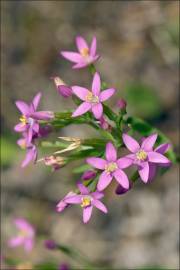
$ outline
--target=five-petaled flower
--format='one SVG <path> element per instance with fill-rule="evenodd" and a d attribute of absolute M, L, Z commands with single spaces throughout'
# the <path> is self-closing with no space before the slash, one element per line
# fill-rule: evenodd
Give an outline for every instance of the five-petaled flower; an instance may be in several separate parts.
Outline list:
<path fill-rule="evenodd" d="M 80 204 L 83 209 L 83 222 L 86 223 L 88 222 L 90 218 L 92 213 L 93 207 L 95 207 L 102 211 L 102 212 L 106 213 L 108 212 L 106 207 L 105 206 L 100 200 L 104 195 L 102 192 L 96 191 L 91 193 L 88 188 L 83 185 L 83 184 L 79 182 L 77 185 L 79 189 L 81 194 L 77 194 L 75 195 L 69 196 L 66 198 L 64 198 L 64 202 L 68 204 Z"/>
<path fill-rule="evenodd" d="M 90 48 L 87 43 L 82 36 L 77 36 L 76 39 L 76 44 L 78 51 L 79 52 L 65 51 L 61 51 L 61 55 L 68 60 L 76 64 L 71 68 L 78 69 L 83 68 L 95 62 L 99 57 L 100 56 L 96 54 L 96 37 L 93 37 Z"/>
<path fill-rule="evenodd" d="M 129 187 L 129 181 L 127 176 L 123 170 L 121 169 L 127 168 L 132 160 L 126 158 L 125 160 L 122 156 L 122 158 L 117 159 L 117 151 L 113 144 L 110 141 L 106 146 L 106 153 L 105 151 L 106 160 L 101 158 L 93 157 L 87 158 L 87 163 L 96 168 L 100 170 L 103 170 L 103 172 L 100 176 L 97 186 L 97 189 L 101 191 L 105 189 L 111 182 L 113 178 L 114 177 L 117 181 L 123 188 L 128 189 Z"/>
<path fill-rule="evenodd" d="M 153 147 L 155 143 L 157 138 L 157 134 L 152 134 L 143 140 L 143 141 L 140 147 L 140 145 L 135 139 L 130 136 L 126 134 L 123 134 L 123 141 L 126 146 L 128 150 L 132 152 L 132 154 L 129 154 L 123 158 L 128 160 L 129 166 L 130 165 L 136 165 L 140 176 L 143 182 L 147 183 L 153 170 L 155 170 L 156 165 L 152 167 L 152 164 L 169 164 L 170 160 L 159 152 L 158 149 L 154 150 L 153 151 Z M 129 161 L 130 159 L 131 161 L 130 163 Z"/>
<path fill-rule="evenodd" d="M 10 247 L 14 248 L 15 247 L 22 245 L 24 246 L 25 251 L 27 251 L 27 252 L 31 251 L 34 245 L 35 230 L 33 226 L 26 220 L 22 218 L 18 218 L 14 220 L 14 222 L 16 226 L 19 231 L 17 235 L 11 238 L 8 243 Z"/>
<path fill-rule="evenodd" d="M 93 114 L 96 119 L 100 119 L 102 117 L 103 113 L 103 107 L 102 102 L 106 101 L 107 100 L 115 93 L 115 89 L 111 88 L 105 90 L 101 92 L 101 82 L 100 78 L 99 73 L 96 72 L 93 78 L 92 87 L 92 91 L 89 90 L 83 87 L 77 86 L 72 86 L 72 90 L 74 94 L 78 96 L 83 102 L 75 111 L 72 115 L 72 117 L 76 117 L 81 115 L 87 112 L 88 111 L 92 111 Z"/>
<path fill-rule="evenodd" d="M 23 101 L 16 101 L 16 105 L 22 114 L 20 118 L 20 123 L 15 126 L 14 128 L 16 132 L 26 132 L 27 134 L 27 143 L 29 144 L 31 142 L 33 135 L 38 133 L 39 131 L 39 124 L 38 120 L 49 120 L 53 118 L 54 118 L 54 113 L 50 111 L 36 111 L 40 101 L 41 97 L 41 93 L 38 93 L 33 99 L 33 101 L 29 104 L 28 104 Z"/>

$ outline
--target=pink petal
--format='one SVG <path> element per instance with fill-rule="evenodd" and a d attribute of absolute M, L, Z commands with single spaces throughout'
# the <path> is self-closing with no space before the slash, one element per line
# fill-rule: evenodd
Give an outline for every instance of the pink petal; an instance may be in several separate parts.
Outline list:
<path fill-rule="evenodd" d="M 27 230 L 29 227 L 29 225 L 25 219 L 21 218 L 16 218 L 14 221 L 15 224 L 18 229 L 23 230 Z"/>
<path fill-rule="evenodd" d="M 22 101 L 16 101 L 15 103 L 18 108 L 23 115 L 27 115 L 29 113 L 29 109 L 30 109 L 27 103 L 26 103 Z"/>
<path fill-rule="evenodd" d="M 107 100 L 115 93 L 115 89 L 111 88 L 109 89 L 107 89 L 101 92 L 100 95 L 100 101 L 102 102 Z"/>
<path fill-rule="evenodd" d="M 85 48 L 88 48 L 88 45 L 84 38 L 80 36 L 77 36 L 76 39 L 76 45 L 80 53 L 81 53 L 81 50 Z"/>
<path fill-rule="evenodd" d="M 27 127 L 27 126 L 21 123 L 17 124 L 14 128 L 14 130 L 17 132 L 22 132 L 26 131 Z"/>
<path fill-rule="evenodd" d="M 29 239 L 25 239 L 24 243 L 24 247 L 27 252 L 30 252 L 32 250 L 33 246 L 33 241 L 30 237 Z"/>
<path fill-rule="evenodd" d="M 89 194 L 89 192 L 88 188 L 84 186 L 81 182 L 78 182 L 77 184 L 79 191 L 80 189 L 81 194 L 85 195 Z"/>
<path fill-rule="evenodd" d="M 33 126 L 30 126 L 28 130 L 27 131 L 27 144 L 30 144 L 32 140 L 33 132 Z"/>
<path fill-rule="evenodd" d="M 81 115 L 85 113 L 91 109 L 91 104 L 87 102 L 83 102 L 74 112 L 72 115 L 72 117 L 76 117 Z"/>
<path fill-rule="evenodd" d="M 100 119 L 102 117 L 103 113 L 103 107 L 101 103 L 97 103 L 99 104 L 96 104 L 92 106 L 92 110 L 93 114 L 96 119 Z"/>
<path fill-rule="evenodd" d="M 128 189 L 129 187 L 129 181 L 127 176 L 121 169 L 117 169 L 113 174 L 113 175 L 118 182 L 123 188 Z"/>
<path fill-rule="evenodd" d="M 149 178 L 149 166 L 148 162 L 144 162 L 143 167 L 142 168 L 138 170 L 140 176 L 143 182 L 147 183 Z"/>
<path fill-rule="evenodd" d="M 136 153 L 140 148 L 140 147 L 137 141 L 133 138 L 127 134 L 123 134 L 122 139 L 123 137 L 123 141 L 126 146 L 131 152 Z"/>
<path fill-rule="evenodd" d="M 33 131 L 37 133 L 39 132 L 39 123 L 34 123 L 33 126 Z"/>
<path fill-rule="evenodd" d="M 72 195 L 71 197 L 65 198 L 64 197 L 64 202 L 70 204 L 80 204 L 81 202 L 82 196 L 80 195 Z"/>
<path fill-rule="evenodd" d="M 78 53 L 75 52 L 63 51 L 62 50 L 61 54 L 63 57 L 72 62 L 77 63 L 82 62 L 83 57 Z"/>
<path fill-rule="evenodd" d="M 32 102 L 35 110 L 37 110 L 37 108 L 39 104 L 40 100 L 42 96 L 42 93 L 40 92 L 34 97 Z"/>
<path fill-rule="evenodd" d="M 124 157 L 123 157 L 119 159 L 118 158 L 117 163 L 119 168 L 122 169 L 126 168 L 132 165 L 133 161 L 133 159 L 132 158 Z"/>
<path fill-rule="evenodd" d="M 154 145 L 156 141 L 158 135 L 157 134 L 153 134 L 149 136 L 143 140 L 141 147 L 143 149 L 146 151 L 152 151 Z"/>
<path fill-rule="evenodd" d="M 34 148 L 30 148 L 32 149 L 28 149 L 26 155 L 26 156 L 21 165 L 22 169 L 23 168 L 28 165 L 31 161 L 35 161 L 37 157 L 37 150 Z"/>
<path fill-rule="evenodd" d="M 99 96 L 100 91 L 101 87 L 101 83 L 100 76 L 98 72 L 97 71 L 94 75 L 92 85 L 92 91 L 94 95 Z"/>
<path fill-rule="evenodd" d="M 170 161 L 170 160 L 161 154 L 157 152 L 148 152 L 148 158 L 150 162 L 155 163 L 169 163 Z"/>
<path fill-rule="evenodd" d="M 37 120 L 49 120 L 53 118 L 54 118 L 54 113 L 51 111 L 37 111 L 39 112 L 35 112 L 31 114 L 31 117 Z"/>
<path fill-rule="evenodd" d="M 91 43 L 90 51 L 90 55 L 95 56 L 96 54 L 97 41 L 95 36 L 94 36 Z"/>
<path fill-rule="evenodd" d="M 92 203 L 95 207 L 102 211 L 102 212 L 107 213 L 108 211 L 106 207 L 101 201 L 97 200 L 93 200 Z"/>
<path fill-rule="evenodd" d="M 89 157 L 91 158 L 87 158 L 86 161 L 87 163 L 96 168 L 102 170 L 104 170 L 107 163 L 106 160 L 102 159 L 103 158 Z"/>
<path fill-rule="evenodd" d="M 83 68 L 89 65 L 90 64 L 85 61 L 83 59 L 82 62 L 76 64 L 71 67 L 74 69 L 78 69 Z"/>
<path fill-rule="evenodd" d="M 117 157 L 117 151 L 113 144 L 110 142 L 106 144 L 106 153 L 105 151 L 107 161 L 111 162 L 112 161 L 116 161 Z"/>
<path fill-rule="evenodd" d="M 8 242 L 8 245 L 13 248 L 14 247 L 18 246 L 22 244 L 24 240 L 24 238 L 20 236 L 15 237 L 11 238 Z"/>
<path fill-rule="evenodd" d="M 110 183 L 111 182 L 113 177 L 112 178 L 111 174 L 108 174 L 104 171 L 100 176 L 97 187 L 98 190 L 101 191 L 105 189 Z"/>
<path fill-rule="evenodd" d="M 93 206 L 91 205 L 92 206 L 85 207 L 83 210 L 83 222 L 86 223 L 88 222 L 92 214 L 92 212 Z"/>
<path fill-rule="evenodd" d="M 86 99 L 87 95 L 91 92 L 87 89 L 79 86 L 72 86 L 72 90 L 75 95 L 78 96 L 81 100 L 86 101 Z"/>
<path fill-rule="evenodd" d="M 149 179 L 147 180 L 152 181 L 155 176 L 157 169 L 157 165 L 153 163 L 149 163 Z"/>
<path fill-rule="evenodd" d="M 101 192 L 96 191 L 92 193 L 91 194 L 94 199 L 100 199 L 104 197 L 104 194 Z"/>
<path fill-rule="evenodd" d="M 162 154 L 166 153 L 169 149 L 171 146 L 169 143 L 165 143 L 160 145 L 156 148 L 155 149 L 154 151 L 159 153 Z"/>

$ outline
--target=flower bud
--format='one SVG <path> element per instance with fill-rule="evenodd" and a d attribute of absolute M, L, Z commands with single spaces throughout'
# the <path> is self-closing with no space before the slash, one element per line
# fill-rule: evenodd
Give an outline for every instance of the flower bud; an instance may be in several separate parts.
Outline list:
<path fill-rule="evenodd" d="M 117 103 L 117 107 L 121 110 L 126 110 L 127 103 L 126 102 L 123 98 L 122 98 L 118 100 Z"/>
<path fill-rule="evenodd" d="M 130 185 L 128 189 L 123 188 L 121 185 L 118 185 L 115 192 L 117 195 L 122 195 L 126 193 L 132 188 L 132 184 L 130 182 Z"/>
<path fill-rule="evenodd" d="M 52 250 L 56 249 L 57 248 L 57 244 L 53 241 L 55 240 L 48 239 L 44 241 L 44 245 L 47 249 Z"/>
<path fill-rule="evenodd" d="M 92 170 L 87 170 L 89 171 L 85 171 L 82 176 L 81 179 L 84 180 L 89 180 L 95 177 L 96 176 L 96 172 Z"/>
<path fill-rule="evenodd" d="M 100 127 L 105 130 L 108 130 L 110 126 L 106 120 L 105 119 L 103 115 L 100 119 Z"/>
<path fill-rule="evenodd" d="M 58 269 L 59 270 L 70 270 L 69 266 L 65 263 L 64 263 L 60 265 Z"/>
<path fill-rule="evenodd" d="M 72 92 L 71 88 L 66 85 L 60 78 L 61 77 L 54 77 L 53 79 L 57 89 L 58 93 L 65 98 L 72 96 Z"/>

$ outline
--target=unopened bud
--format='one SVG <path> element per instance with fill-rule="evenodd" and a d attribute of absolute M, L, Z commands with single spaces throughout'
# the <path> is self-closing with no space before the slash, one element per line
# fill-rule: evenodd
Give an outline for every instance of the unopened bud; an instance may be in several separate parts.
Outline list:
<path fill-rule="evenodd" d="M 127 102 L 122 98 L 118 100 L 117 103 L 117 107 L 121 110 L 125 110 L 127 105 Z"/>
<path fill-rule="evenodd" d="M 96 172 L 92 170 L 87 170 L 89 171 L 85 171 L 82 176 L 81 179 L 84 180 L 89 180 L 95 177 L 96 176 Z"/>
<path fill-rule="evenodd" d="M 55 77 L 51 78 L 53 79 L 57 89 L 58 93 L 62 96 L 66 98 L 72 96 L 73 92 L 72 94 L 72 90 L 69 86 L 68 87 L 65 83 L 60 77 Z"/>
<path fill-rule="evenodd" d="M 132 184 L 130 182 L 130 185 L 128 189 L 123 188 L 121 185 L 118 185 L 115 192 L 117 195 L 122 195 L 126 193 L 132 188 Z"/>
<path fill-rule="evenodd" d="M 57 248 L 57 244 L 53 241 L 55 240 L 47 239 L 49 240 L 45 240 L 44 244 L 47 249 L 52 250 L 56 249 Z"/>

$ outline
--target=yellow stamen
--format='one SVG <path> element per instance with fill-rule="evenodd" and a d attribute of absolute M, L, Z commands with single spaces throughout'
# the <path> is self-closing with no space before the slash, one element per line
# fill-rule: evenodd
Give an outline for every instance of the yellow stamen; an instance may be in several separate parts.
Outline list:
<path fill-rule="evenodd" d="M 23 125 L 26 125 L 27 123 L 27 119 L 25 115 L 22 115 L 19 120 L 20 120 L 20 123 L 21 121 Z"/>
<path fill-rule="evenodd" d="M 80 52 L 83 57 L 85 57 L 89 56 L 89 49 L 88 48 L 84 48 L 80 50 L 82 51 Z"/>
<path fill-rule="evenodd" d="M 99 97 L 92 94 L 94 93 L 90 92 L 89 92 L 86 97 L 86 101 L 93 103 L 98 103 L 99 101 Z"/>
<path fill-rule="evenodd" d="M 114 172 L 118 167 L 116 163 L 114 162 L 112 162 L 108 164 L 105 166 L 105 171 L 108 173 Z"/>
<path fill-rule="evenodd" d="M 22 230 L 19 232 L 19 236 L 23 237 L 27 237 L 28 235 L 28 231 L 26 230 Z"/>
<path fill-rule="evenodd" d="M 91 203 L 91 198 L 87 196 L 88 197 L 83 197 L 82 200 L 81 207 L 86 207 L 90 205 Z"/>
<path fill-rule="evenodd" d="M 136 155 L 136 156 L 138 160 L 142 161 L 146 160 L 147 156 L 147 153 L 143 150 L 139 150 Z"/>

